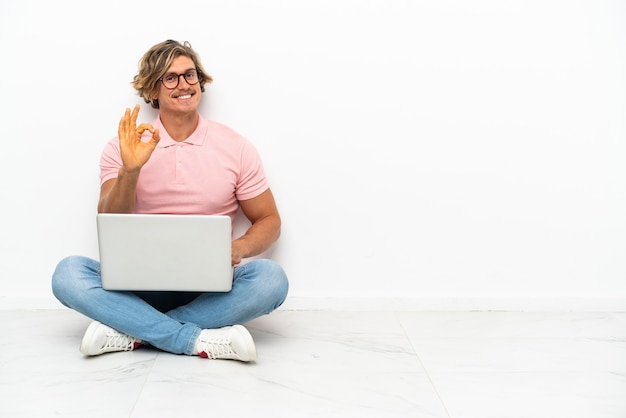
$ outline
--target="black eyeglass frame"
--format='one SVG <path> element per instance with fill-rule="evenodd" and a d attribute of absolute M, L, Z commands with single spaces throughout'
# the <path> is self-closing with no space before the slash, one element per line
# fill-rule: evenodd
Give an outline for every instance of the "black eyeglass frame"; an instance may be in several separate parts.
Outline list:
<path fill-rule="evenodd" d="M 179 74 L 177 73 L 167 73 L 158 79 L 163 85 L 166 88 L 170 90 L 177 88 L 180 82 L 180 77 L 183 76 L 188 85 L 195 85 L 201 81 L 202 73 L 199 69 L 195 68 L 197 69 L 192 69 L 188 70 L 184 73 Z M 176 85 L 172 87 L 168 87 L 165 83 L 164 76 L 176 76 L 176 81 L 177 79 Z M 187 80 L 187 75 L 194 71 L 197 78 L 195 82 L 191 83 Z"/>

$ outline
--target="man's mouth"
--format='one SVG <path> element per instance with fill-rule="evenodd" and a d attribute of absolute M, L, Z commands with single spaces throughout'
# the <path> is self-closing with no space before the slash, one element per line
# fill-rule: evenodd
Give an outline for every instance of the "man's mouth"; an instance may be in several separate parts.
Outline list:
<path fill-rule="evenodd" d="M 192 94 L 191 93 L 185 93 L 187 94 L 182 94 L 174 97 L 177 99 L 182 100 L 190 99 L 192 96 Z"/>

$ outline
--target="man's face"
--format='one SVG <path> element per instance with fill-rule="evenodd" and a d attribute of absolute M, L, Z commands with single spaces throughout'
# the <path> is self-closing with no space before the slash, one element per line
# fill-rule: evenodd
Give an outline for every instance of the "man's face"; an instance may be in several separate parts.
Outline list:
<path fill-rule="evenodd" d="M 167 88 L 162 81 L 160 83 L 157 98 L 159 102 L 160 112 L 183 113 L 196 112 L 201 98 L 201 90 L 199 82 L 192 77 L 196 70 L 194 63 L 189 57 L 179 56 L 172 63 L 167 72 L 163 77 L 164 83 L 170 82 L 174 85 L 178 82 L 176 86 L 172 88 Z M 191 82 L 196 81 L 195 84 L 189 84 L 188 77 Z"/>

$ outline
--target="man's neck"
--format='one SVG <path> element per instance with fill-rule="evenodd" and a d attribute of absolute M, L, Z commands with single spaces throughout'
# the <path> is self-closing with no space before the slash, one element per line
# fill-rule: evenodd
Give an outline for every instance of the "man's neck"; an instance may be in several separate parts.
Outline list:
<path fill-rule="evenodd" d="M 177 142 L 181 142 L 187 139 L 196 129 L 199 121 L 199 114 L 196 112 L 188 114 L 165 114 L 161 113 L 159 116 L 160 120 L 170 137 Z"/>

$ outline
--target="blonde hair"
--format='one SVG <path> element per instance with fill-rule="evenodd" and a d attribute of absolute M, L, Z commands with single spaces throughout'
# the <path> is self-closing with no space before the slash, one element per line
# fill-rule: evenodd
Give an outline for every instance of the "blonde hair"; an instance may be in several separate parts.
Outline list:
<path fill-rule="evenodd" d="M 186 41 L 182 43 L 172 40 L 167 40 L 155 45 L 146 52 L 139 62 L 139 69 L 131 84 L 137 91 L 140 96 L 155 109 L 159 108 L 158 100 L 153 99 L 159 88 L 159 80 L 166 72 L 176 57 L 183 56 L 189 57 L 193 61 L 198 73 L 201 92 L 205 92 L 205 84 L 212 82 L 212 77 L 208 75 L 202 66 L 199 56 L 191 47 L 190 43 Z"/>

